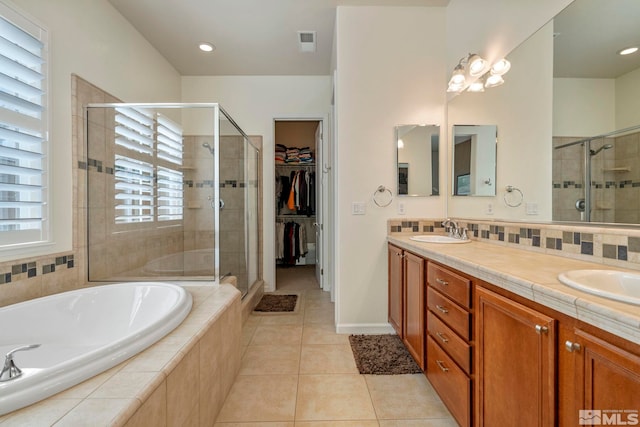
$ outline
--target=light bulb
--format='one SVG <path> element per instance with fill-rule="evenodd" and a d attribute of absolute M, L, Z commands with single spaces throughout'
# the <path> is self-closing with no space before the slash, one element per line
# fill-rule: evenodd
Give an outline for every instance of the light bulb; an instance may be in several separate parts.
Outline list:
<path fill-rule="evenodd" d="M 212 52 L 215 48 L 213 44 L 204 42 L 199 44 L 199 48 L 201 51 L 208 52 Z"/>
<path fill-rule="evenodd" d="M 484 71 L 486 67 L 487 61 L 476 54 L 474 54 L 469 57 L 468 63 L 469 65 L 469 74 L 472 76 L 476 76 L 481 75 Z"/>
<path fill-rule="evenodd" d="M 504 80 L 501 75 L 493 74 L 487 77 L 487 78 L 484 86 L 488 88 L 498 86 L 504 83 Z"/>
<path fill-rule="evenodd" d="M 483 80 L 478 80 L 469 85 L 469 86 L 467 90 L 470 92 L 484 92 L 484 85 L 482 81 Z"/>
<path fill-rule="evenodd" d="M 511 66 L 510 62 L 506 59 L 502 59 L 493 64 L 491 68 L 491 74 L 494 75 L 502 75 L 506 74 L 509 70 Z"/>

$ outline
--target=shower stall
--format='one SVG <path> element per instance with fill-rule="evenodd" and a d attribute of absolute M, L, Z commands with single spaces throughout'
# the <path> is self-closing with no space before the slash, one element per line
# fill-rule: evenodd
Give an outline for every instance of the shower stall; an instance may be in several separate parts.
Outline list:
<path fill-rule="evenodd" d="M 217 284 L 231 276 L 236 278 L 238 288 L 245 296 L 252 285 L 261 279 L 259 247 L 260 140 L 247 136 L 226 111 L 219 104 L 148 104 L 110 103 L 87 105 L 85 118 L 87 165 L 87 236 L 89 281 L 198 280 Z"/>
<path fill-rule="evenodd" d="M 553 137 L 553 221 L 572 221 L 637 224 L 640 222 L 640 125 L 597 136 L 581 138 Z"/>

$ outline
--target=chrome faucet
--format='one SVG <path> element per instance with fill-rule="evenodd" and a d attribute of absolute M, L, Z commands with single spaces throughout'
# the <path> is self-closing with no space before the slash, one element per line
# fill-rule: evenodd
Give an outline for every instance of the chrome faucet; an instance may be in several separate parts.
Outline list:
<path fill-rule="evenodd" d="M 442 226 L 447 230 L 448 234 L 449 237 L 458 238 L 460 238 L 460 231 L 457 222 L 449 218 L 446 219 L 446 220 L 442 222 Z"/>
<path fill-rule="evenodd" d="M 13 358 L 13 354 L 19 351 L 22 351 L 34 349 L 40 347 L 41 344 L 32 344 L 16 348 L 12 350 L 6 354 L 5 359 L 4 366 L 0 372 L 0 382 L 5 382 L 19 377 L 22 375 L 22 371 L 15 365 Z"/>

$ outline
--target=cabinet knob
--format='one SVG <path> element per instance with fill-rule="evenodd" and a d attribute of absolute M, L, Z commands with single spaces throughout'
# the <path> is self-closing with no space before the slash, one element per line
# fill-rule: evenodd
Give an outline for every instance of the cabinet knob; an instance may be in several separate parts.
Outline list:
<path fill-rule="evenodd" d="M 545 333 L 544 334 L 548 333 L 548 327 L 546 326 L 540 325 L 536 325 L 535 327 L 536 333 L 541 334 Z"/>
<path fill-rule="evenodd" d="M 565 342 L 565 347 L 568 352 L 579 352 L 581 348 L 580 344 L 574 342 L 568 341 Z"/>
<path fill-rule="evenodd" d="M 446 372 L 447 372 L 450 370 L 446 367 L 445 367 L 443 362 L 439 360 L 436 360 L 436 363 L 441 370 L 441 371 Z"/>
<path fill-rule="evenodd" d="M 437 309 L 441 312 L 445 314 L 447 314 L 449 312 L 448 309 L 440 305 L 436 305 L 436 309 Z"/>
<path fill-rule="evenodd" d="M 448 343 L 449 339 L 443 334 L 439 332 L 436 332 L 436 335 L 440 338 L 443 343 Z"/>
<path fill-rule="evenodd" d="M 442 286 L 447 286 L 448 284 L 448 282 L 440 278 L 436 278 L 436 282 L 439 284 L 444 285 Z"/>

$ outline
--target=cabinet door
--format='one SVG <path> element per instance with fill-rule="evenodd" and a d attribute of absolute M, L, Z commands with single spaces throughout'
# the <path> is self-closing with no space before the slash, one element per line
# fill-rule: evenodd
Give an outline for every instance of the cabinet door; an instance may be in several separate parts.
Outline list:
<path fill-rule="evenodd" d="M 572 343 L 563 342 L 564 351 L 568 351 L 571 345 L 575 359 L 575 380 L 578 406 L 578 410 L 586 410 L 597 411 L 592 413 L 595 417 L 600 416 L 602 425 L 635 425 L 640 421 L 637 410 L 640 410 L 640 357 L 579 329 L 575 329 L 576 340 Z M 579 424 L 579 412 L 576 416 L 576 424 Z"/>
<path fill-rule="evenodd" d="M 424 301 L 425 285 L 425 260 L 410 253 L 405 253 L 404 259 L 405 277 L 405 291 L 404 306 L 405 310 L 404 323 L 404 343 L 422 370 L 424 370 L 425 334 L 425 306 Z"/>
<path fill-rule="evenodd" d="M 497 426 L 553 426 L 555 414 L 555 320 L 538 312 L 478 286 L 476 293 L 476 391 L 475 395 L 476 405 L 477 425 L 490 427 Z"/>
<path fill-rule="evenodd" d="M 403 323 L 403 300 L 404 296 L 403 285 L 403 251 L 399 248 L 392 245 L 388 245 L 388 269 L 389 273 L 388 282 L 388 321 L 396 331 L 401 338 L 404 338 Z"/>

